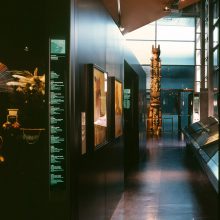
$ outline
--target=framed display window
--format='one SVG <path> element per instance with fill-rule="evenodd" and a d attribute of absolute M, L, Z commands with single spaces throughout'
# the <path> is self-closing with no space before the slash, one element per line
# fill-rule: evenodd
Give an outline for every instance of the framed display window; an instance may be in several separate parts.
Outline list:
<path fill-rule="evenodd" d="M 95 64 L 89 64 L 85 66 L 85 80 L 83 84 L 86 85 L 85 90 L 85 102 L 86 124 L 86 150 L 87 152 L 95 150 L 101 147 L 107 143 L 108 139 L 108 122 L 107 97 L 107 79 L 108 77 L 106 72 Z"/>
<path fill-rule="evenodd" d="M 122 135 L 123 133 L 123 127 L 122 120 L 123 116 L 122 111 L 122 102 L 123 104 L 122 95 L 122 90 L 123 92 L 122 83 L 120 81 L 116 80 L 114 82 L 114 89 L 115 95 L 114 99 L 115 101 L 115 132 L 115 137 L 118 137 Z"/>
<path fill-rule="evenodd" d="M 119 137 L 123 134 L 123 91 L 123 87 L 122 82 L 121 82 L 114 77 L 109 77 L 109 96 L 110 110 L 109 114 L 110 128 L 110 137 L 113 139 Z"/>

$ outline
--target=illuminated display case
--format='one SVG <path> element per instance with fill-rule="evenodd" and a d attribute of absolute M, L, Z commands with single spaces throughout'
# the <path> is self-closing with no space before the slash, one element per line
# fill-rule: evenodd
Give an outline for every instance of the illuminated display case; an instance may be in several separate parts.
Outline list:
<path fill-rule="evenodd" d="M 219 148 L 218 150 L 219 142 L 219 123 L 217 119 L 211 116 L 207 118 L 208 119 L 197 121 L 199 122 L 194 123 L 187 128 L 185 128 L 183 132 L 184 132 L 186 138 L 187 146 L 191 148 L 196 156 L 197 159 L 207 175 L 209 177 L 210 181 L 217 192 L 218 192 L 218 183 L 219 175 L 218 177 L 219 165 L 218 161 L 219 155 Z"/>
<path fill-rule="evenodd" d="M 85 70 L 82 85 L 85 85 L 84 89 L 85 95 L 84 104 L 84 108 L 82 112 L 83 117 L 87 120 L 82 119 L 82 134 L 83 132 L 82 141 L 82 154 L 84 154 L 95 150 L 99 148 L 107 143 L 109 138 L 108 129 L 109 121 L 107 101 L 108 100 L 107 93 L 108 88 L 107 83 L 108 85 L 107 79 L 108 77 L 106 72 L 95 64 L 89 64 L 85 66 Z"/>
<path fill-rule="evenodd" d="M 123 103 L 123 87 L 122 82 L 117 79 L 114 77 L 109 77 L 109 90 L 108 88 L 109 94 L 109 98 L 110 110 L 109 114 L 110 120 L 109 118 L 110 124 L 109 128 L 110 130 L 110 136 L 112 139 L 117 138 L 123 135 L 123 107 L 122 109 Z"/>
<path fill-rule="evenodd" d="M 2 141 L 0 148 L 0 155 L 6 163 L 15 163 L 15 161 L 19 161 L 26 153 L 21 151 L 25 149 L 21 147 L 18 155 L 12 156 L 14 154 L 19 143 L 23 146 L 30 145 L 29 147 L 32 148 L 36 145 L 42 144 L 42 136 L 44 136 L 47 124 L 45 122 L 47 112 L 45 90 L 45 74 L 43 74 L 41 68 L 34 68 L 33 72 L 25 69 L 25 67 L 18 70 L 9 69 L 6 65 L 0 62 L 0 138 Z M 10 145 L 10 148 L 7 146 Z"/>
<path fill-rule="evenodd" d="M 118 137 L 122 135 L 123 133 L 122 116 L 123 118 L 122 109 L 122 102 L 123 104 L 122 96 L 123 98 L 122 93 L 123 89 L 122 88 L 122 83 L 120 81 L 116 80 L 115 81 L 115 89 L 114 87 L 115 95 L 115 126 L 115 137 Z"/>
<path fill-rule="evenodd" d="M 48 117 L 47 110 L 47 84 L 46 79 L 48 72 L 45 67 L 36 57 L 31 57 L 32 53 L 26 57 L 25 62 L 16 50 L 13 53 L 17 56 L 14 61 L 13 55 L 9 53 L 9 58 L 5 61 L 0 60 L 0 166 L 1 196 L 3 205 L 13 194 L 13 198 L 19 198 L 19 204 L 9 206 L 14 210 L 20 210 L 20 208 L 30 204 L 30 201 L 37 201 L 46 191 L 48 180 L 48 156 L 47 151 L 48 147 L 47 142 L 47 121 Z M 1 219 L 8 219 L 8 214 L 9 202 L 7 206 L 5 214 L 1 211 Z M 20 213 L 16 212 L 11 219 L 16 218 L 21 219 L 25 217 Z M 15 182 L 20 190 L 12 190 Z M 30 205 L 30 210 L 35 207 Z M 29 62 L 31 59 L 33 66 Z M 39 188 L 35 186 L 40 186 Z"/>

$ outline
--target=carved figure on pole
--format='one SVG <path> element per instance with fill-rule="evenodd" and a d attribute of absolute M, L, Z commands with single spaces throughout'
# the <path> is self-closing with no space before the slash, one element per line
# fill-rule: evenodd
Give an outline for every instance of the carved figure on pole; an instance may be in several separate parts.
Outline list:
<path fill-rule="evenodd" d="M 161 70 L 161 61 L 159 55 L 160 57 L 160 45 L 158 45 L 158 48 L 154 47 L 154 44 L 152 47 L 152 53 L 153 55 L 151 59 L 151 75 L 150 94 L 150 105 L 148 113 L 148 124 L 147 126 L 149 131 L 153 134 L 159 135 L 161 133 L 162 123 L 162 117 L 160 101 L 160 90 Z"/>

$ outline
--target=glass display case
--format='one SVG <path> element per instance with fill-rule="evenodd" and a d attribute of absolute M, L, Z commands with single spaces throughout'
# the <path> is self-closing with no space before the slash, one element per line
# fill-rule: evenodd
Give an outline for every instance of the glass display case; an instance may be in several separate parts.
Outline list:
<path fill-rule="evenodd" d="M 187 128 L 185 128 L 183 132 L 184 132 L 186 138 L 187 146 L 191 148 L 193 151 L 198 161 L 204 170 L 213 186 L 218 193 L 218 177 L 219 165 L 218 161 L 219 149 L 218 150 L 219 142 L 219 123 L 217 119 L 211 116 L 203 120 L 201 120 L 195 123 L 194 123 Z"/>
<path fill-rule="evenodd" d="M 1 169 L 0 178 L 2 183 L 6 180 L 4 189 L 5 193 L 10 195 L 12 184 L 10 184 L 11 180 L 18 180 L 21 187 L 19 187 L 19 193 L 13 192 L 13 196 L 17 197 L 20 195 L 27 195 L 34 199 L 36 189 L 36 185 L 41 186 L 41 191 L 45 180 L 45 175 L 48 164 L 47 159 L 48 155 L 45 153 L 48 148 L 47 141 L 47 101 L 47 84 L 45 78 L 48 73 L 37 59 L 32 61 L 37 65 L 33 68 L 29 66 L 28 57 L 25 65 L 16 65 L 13 59 L 7 60 L 7 66 L 0 61 L 0 171 Z M 22 63 L 23 61 L 18 55 L 18 59 Z"/>

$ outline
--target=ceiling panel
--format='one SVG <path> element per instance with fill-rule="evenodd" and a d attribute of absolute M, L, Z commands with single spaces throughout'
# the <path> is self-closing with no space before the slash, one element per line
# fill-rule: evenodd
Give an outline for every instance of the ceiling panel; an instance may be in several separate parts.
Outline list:
<path fill-rule="evenodd" d="M 137 29 L 143 26 L 161 18 L 170 14 L 170 12 L 165 12 L 164 10 L 165 6 L 170 6 L 175 4 L 176 5 L 176 9 L 182 9 L 191 5 L 198 2 L 200 0 L 179 0 L 181 1 L 173 0 L 135 0 L 137 1 L 131 0 L 102 0 L 105 6 L 117 24 L 121 23 L 121 25 L 124 29 L 123 33 L 127 33 Z M 120 7 L 117 6 L 120 5 Z"/>

